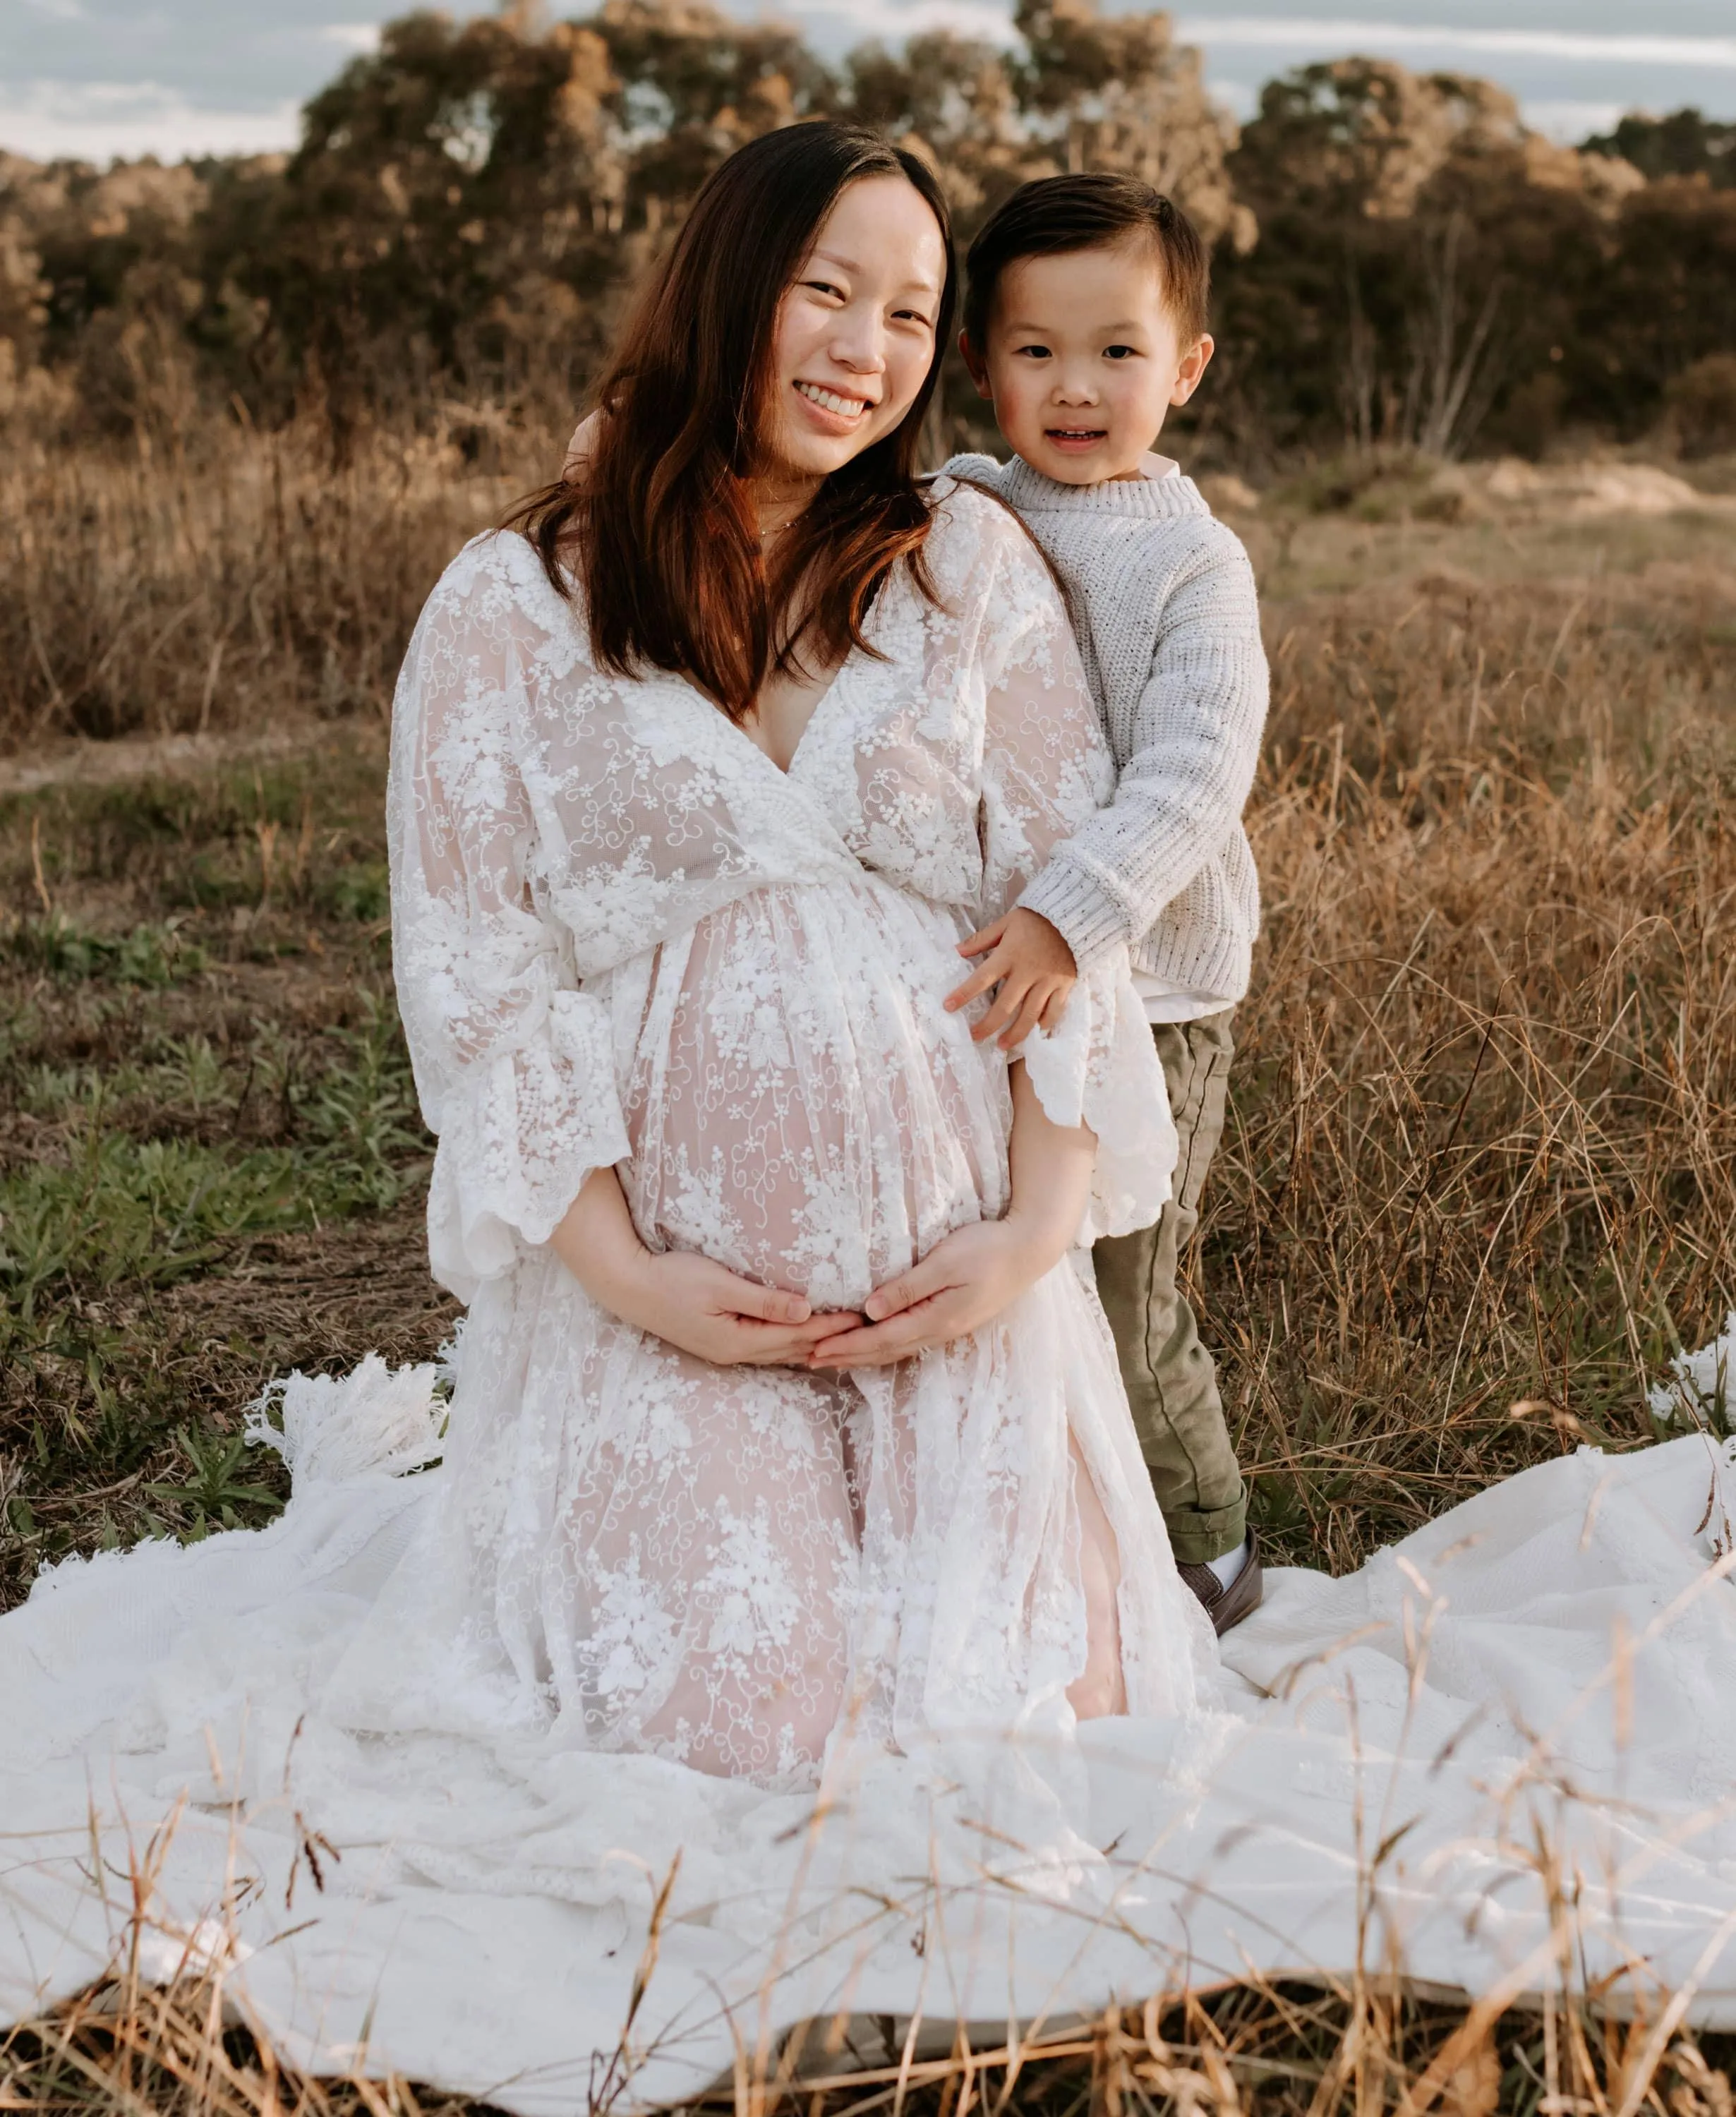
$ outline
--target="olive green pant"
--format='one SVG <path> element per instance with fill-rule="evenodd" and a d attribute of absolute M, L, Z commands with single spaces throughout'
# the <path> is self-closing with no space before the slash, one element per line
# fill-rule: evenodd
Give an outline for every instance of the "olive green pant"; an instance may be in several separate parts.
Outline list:
<path fill-rule="evenodd" d="M 1229 1011 L 1185 1023 L 1153 1025 L 1153 1038 L 1164 1070 L 1180 1148 L 1172 1197 L 1155 1226 L 1096 1244 L 1094 1259 L 1098 1290 L 1113 1331 L 1140 1447 L 1179 1562 L 1205 1562 L 1236 1549 L 1246 1531 L 1247 1494 L 1226 1424 L 1212 1358 L 1200 1340 L 1194 1312 L 1178 1287 L 1178 1261 L 1198 1227 L 1200 1197 L 1210 1160 L 1222 1136 L 1233 1046 Z"/>

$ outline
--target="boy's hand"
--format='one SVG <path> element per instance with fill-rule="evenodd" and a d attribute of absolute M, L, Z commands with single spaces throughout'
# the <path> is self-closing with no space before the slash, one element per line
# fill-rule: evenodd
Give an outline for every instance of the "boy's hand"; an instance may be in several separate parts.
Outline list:
<path fill-rule="evenodd" d="M 956 1011 L 998 984 L 1000 989 L 991 1006 L 972 1031 L 975 1040 L 984 1041 L 1000 1032 L 1002 1049 L 1015 1049 L 1039 1024 L 1051 1033 L 1057 1027 L 1078 973 L 1070 946 L 1047 919 L 1027 909 L 1017 907 L 959 944 L 959 953 L 967 957 L 986 956 L 986 960 L 945 999 L 947 1011 Z"/>

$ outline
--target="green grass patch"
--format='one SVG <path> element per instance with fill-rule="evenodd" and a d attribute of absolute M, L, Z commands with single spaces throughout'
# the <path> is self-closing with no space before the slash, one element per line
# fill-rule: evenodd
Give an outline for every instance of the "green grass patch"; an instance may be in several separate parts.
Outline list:
<path fill-rule="evenodd" d="M 67 1164 L 25 1168 L 0 1183 L 0 1280 L 13 1320 L 8 1331 L 29 1331 L 44 1295 L 81 1289 L 106 1289 L 122 1281 L 160 1287 L 216 1263 L 242 1236 L 292 1225 L 312 1209 L 298 1192 L 296 1159 L 282 1149 L 233 1156 L 180 1141 L 140 1140 L 94 1128 Z"/>
<path fill-rule="evenodd" d="M 105 935 L 57 915 L 20 922 L 0 937 L 0 949 L 11 963 L 60 980 L 107 980 L 118 985 L 159 989 L 196 975 L 207 965 L 205 952 L 184 937 L 179 920 L 141 923 L 126 933 Z"/>
<path fill-rule="evenodd" d="M 334 1340 L 425 1358 L 449 1328 L 450 1306 L 427 1281 L 414 1206 L 431 1159 L 389 980 L 381 753 L 336 746 L 262 771 L 243 767 L 190 781 L 51 789 L 0 804 L 0 874 L 35 911 L 0 928 L 0 1604 L 16 1598 L 43 1561 L 155 1533 L 190 1537 L 270 1518 L 285 1490 L 280 1466 L 242 1450 L 240 1413 L 273 1373 L 345 1357 Z"/>
<path fill-rule="evenodd" d="M 272 1052 L 265 1091 L 291 1140 L 252 1150 L 169 1137 L 136 1137 L 107 1121 L 106 1110 L 121 1099 L 161 1112 L 183 1096 L 196 1110 L 239 1110 L 259 1065 L 238 1081 L 206 1038 L 183 1039 L 158 1066 L 122 1068 L 111 1082 L 94 1068 L 27 1071 L 21 1096 L 29 1107 L 81 1120 L 64 1158 L 31 1161 L 0 1178 L 0 1284 L 8 1303 L 0 1341 L 33 1330 L 45 1298 L 130 1284 L 157 1288 L 216 1266 L 247 1237 L 394 1205 L 427 1169 L 427 1137 L 421 1126 L 407 1056 L 395 1020 L 376 995 L 366 994 L 358 1026 L 327 1026 L 312 1051 L 312 1071 L 298 1078 L 294 1054 Z"/>

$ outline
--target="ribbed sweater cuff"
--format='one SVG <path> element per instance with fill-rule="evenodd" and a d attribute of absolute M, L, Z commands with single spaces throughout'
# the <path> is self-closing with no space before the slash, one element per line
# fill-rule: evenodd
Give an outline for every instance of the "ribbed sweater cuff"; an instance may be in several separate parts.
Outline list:
<path fill-rule="evenodd" d="M 1115 898 L 1084 869 L 1059 856 L 1041 870 L 1019 897 L 1018 905 L 1047 919 L 1068 942 L 1080 975 L 1087 972 L 1115 947 L 1129 942 L 1125 914 Z"/>
<path fill-rule="evenodd" d="M 974 479 L 981 482 L 997 486 L 1003 470 L 1001 464 L 991 455 L 974 452 L 964 452 L 953 455 L 941 467 L 936 476 Z"/>

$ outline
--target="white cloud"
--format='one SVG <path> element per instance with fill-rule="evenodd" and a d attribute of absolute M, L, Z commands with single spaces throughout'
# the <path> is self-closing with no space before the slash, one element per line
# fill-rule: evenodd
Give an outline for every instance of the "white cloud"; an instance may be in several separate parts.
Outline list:
<path fill-rule="evenodd" d="M 315 33 L 319 41 L 333 45 L 354 54 L 372 53 L 378 49 L 381 39 L 380 28 L 377 25 L 364 23 L 331 24 L 322 26 Z"/>
<path fill-rule="evenodd" d="M 837 21 L 848 26 L 844 45 L 875 39 L 891 44 L 924 32 L 944 31 L 1004 46 L 1017 42 L 1008 7 L 995 0 L 796 0 L 790 10 L 802 24 Z"/>
<path fill-rule="evenodd" d="M 1615 101 L 1535 99 L 1526 100 L 1521 107 L 1526 121 L 1534 130 L 1561 144 L 1577 145 L 1591 136 L 1609 134 L 1629 106 Z"/>
<path fill-rule="evenodd" d="M 69 158 L 99 163 L 152 155 L 166 162 L 206 155 L 265 153 L 293 148 L 299 139 L 298 104 L 291 99 L 265 110 L 231 111 L 198 107 L 173 90 L 153 84 L 36 82 L 0 86 L 0 147 L 39 161 Z"/>
<path fill-rule="evenodd" d="M 1580 62 L 1736 68 L 1736 36 L 1595 34 L 1517 28 L 1455 28 L 1447 25 L 1395 24 L 1360 18 L 1300 18 L 1183 16 L 1175 25 L 1181 39 L 1222 50 L 1235 47 L 1303 49 L 1324 46 L 1338 51 L 1398 54 L 1406 51 L 1452 49 L 1485 58 L 1535 58 Z"/>

